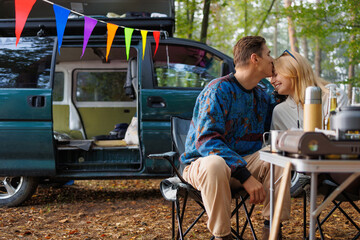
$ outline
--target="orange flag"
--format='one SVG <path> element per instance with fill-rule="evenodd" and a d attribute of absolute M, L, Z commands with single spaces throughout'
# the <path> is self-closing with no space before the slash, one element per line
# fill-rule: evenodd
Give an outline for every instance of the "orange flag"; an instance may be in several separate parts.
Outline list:
<path fill-rule="evenodd" d="M 144 60 L 145 49 L 146 45 L 146 40 L 148 31 L 146 30 L 141 30 L 142 40 L 142 52 L 143 52 L 142 56 L 142 60 Z"/>
<path fill-rule="evenodd" d="M 154 31 L 153 34 L 156 44 L 156 48 L 154 53 L 154 57 L 155 56 L 158 49 L 159 42 L 160 36 L 160 32 L 158 31 Z"/>
<path fill-rule="evenodd" d="M 118 28 L 118 26 L 114 24 L 108 23 L 107 24 L 108 35 L 107 38 L 107 44 L 106 57 L 106 61 L 108 61 L 108 57 L 111 47 L 112 44 L 117 30 Z"/>
<path fill-rule="evenodd" d="M 16 43 L 16 47 L 18 43 L 25 24 L 29 14 L 32 8 L 36 1 L 37 0 L 15 0 L 15 15 L 16 23 L 15 27 Z"/>

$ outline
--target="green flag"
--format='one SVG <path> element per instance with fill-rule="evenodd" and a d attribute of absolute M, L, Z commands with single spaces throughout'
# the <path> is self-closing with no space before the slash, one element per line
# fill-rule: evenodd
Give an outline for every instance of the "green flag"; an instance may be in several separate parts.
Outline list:
<path fill-rule="evenodd" d="M 125 38 L 126 50 L 127 60 L 129 60 L 129 54 L 131 42 L 132 32 L 133 34 L 134 29 L 130 28 L 125 28 L 124 32 L 125 34 Z"/>

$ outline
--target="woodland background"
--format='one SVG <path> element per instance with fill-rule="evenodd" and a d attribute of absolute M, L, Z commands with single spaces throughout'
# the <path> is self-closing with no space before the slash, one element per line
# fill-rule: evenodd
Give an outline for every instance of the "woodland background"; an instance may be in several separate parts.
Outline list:
<path fill-rule="evenodd" d="M 360 29 L 360 0 L 354 0 L 243 0 L 239 1 L 231 0 L 176 0 L 176 27 L 175 36 L 178 37 L 196 40 L 206 43 L 215 48 L 232 56 L 232 48 L 238 39 L 247 35 L 260 35 L 266 38 L 273 57 L 277 57 L 286 49 L 298 52 L 304 56 L 313 64 L 313 68 L 316 74 L 329 81 L 338 83 L 347 91 L 351 100 L 351 87 L 360 86 L 359 68 L 360 58 L 360 43 L 359 39 Z"/>

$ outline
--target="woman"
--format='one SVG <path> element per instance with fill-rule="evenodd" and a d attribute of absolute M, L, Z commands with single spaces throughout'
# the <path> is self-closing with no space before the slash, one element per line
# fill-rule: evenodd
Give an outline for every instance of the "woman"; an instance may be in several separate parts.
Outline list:
<path fill-rule="evenodd" d="M 329 103 L 328 99 L 329 95 L 329 88 L 332 87 L 336 88 L 337 102 L 337 106 L 340 107 L 347 105 L 348 99 L 344 91 L 339 88 L 334 84 L 328 82 L 321 78 L 315 76 L 310 64 L 306 59 L 298 53 L 285 50 L 283 54 L 274 61 L 275 73 L 271 79 L 271 83 L 279 94 L 284 95 L 288 95 L 287 99 L 283 102 L 277 105 L 274 109 L 272 120 L 271 129 L 286 130 L 293 128 L 303 128 L 303 110 L 305 95 L 305 89 L 309 86 L 317 86 L 321 88 L 322 92 L 322 105 L 324 122 L 327 122 L 329 115 Z"/>
<path fill-rule="evenodd" d="M 274 109 L 272 118 L 271 129 L 282 130 L 295 129 L 293 128 L 302 129 L 303 127 L 303 111 L 305 95 L 305 91 L 308 86 L 317 86 L 321 88 L 322 92 L 322 114 L 325 124 L 328 120 L 329 116 L 329 91 L 330 87 L 336 88 L 337 102 L 337 106 L 340 107 L 347 105 L 348 99 L 344 91 L 339 88 L 334 84 L 328 82 L 321 78 L 315 76 L 310 64 L 306 59 L 298 53 L 285 50 L 283 54 L 274 61 L 275 73 L 271 79 L 271 83 L 279 94 L 288 96 L 285 101 L 277 105 Z M 302 193 L 302 189 L 309 181 L 310 178 L 300 173 L 293 173 L 292 175 L 290 191 L 291 196 L 295 197 Z"/>

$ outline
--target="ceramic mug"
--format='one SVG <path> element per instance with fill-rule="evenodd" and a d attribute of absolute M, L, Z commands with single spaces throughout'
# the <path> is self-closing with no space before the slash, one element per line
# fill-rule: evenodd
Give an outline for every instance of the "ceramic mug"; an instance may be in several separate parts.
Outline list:
<path fill-rule="evenodd" d="M 282 130 L 270 130 L 270 132 L 265 132 L 263 135 L 263 142 L 265 146 L 271 145 L 270 146 L 270 151 L 273 152 L 279 152 L 279 150 L 277 150 L 277 138 L 280 133 L 284 131 Z M 266 136 L 269 135 L 268 140 L 267 142 L 266 140 Z"/>

